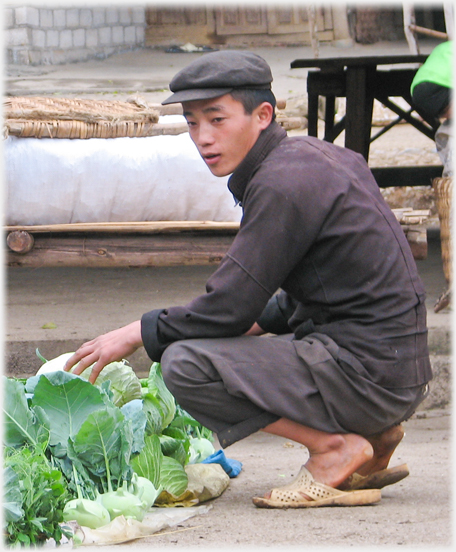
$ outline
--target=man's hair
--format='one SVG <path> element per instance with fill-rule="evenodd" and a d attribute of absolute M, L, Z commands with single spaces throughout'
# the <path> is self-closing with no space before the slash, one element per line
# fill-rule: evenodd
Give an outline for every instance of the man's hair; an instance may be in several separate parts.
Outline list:
<path fill-rule="evenodd" d="M 233 89 L 229 94 L 236 100 L 242 103 L 243 106 L 246 113 L 250 115 L 261 103 L 266 102 L 270 103 L 273 108 L 273 115 L 272 120 L 275 120 L 275 115 L 276 99 L 272 91 L 268 89 Z"/>

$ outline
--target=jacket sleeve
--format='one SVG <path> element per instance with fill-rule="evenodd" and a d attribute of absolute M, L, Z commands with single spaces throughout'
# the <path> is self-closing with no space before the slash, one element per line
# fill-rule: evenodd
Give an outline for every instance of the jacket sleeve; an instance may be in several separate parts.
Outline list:
<path fill-rule="evenodd" d="M 141 329 L 143 344 L 149 357 L 155 361 L 159 361 L 165 349 L 173 342 L 185 339 L 204 338 L 231 337 L 242 335 L 250 328 L 261 313 L 272 293 L 267 290 L 243 267 L 228 254 L 222 261 L 217 270 L 209 279 L 206 285 L 206 293 L 199 296 L 186 305 L 154 310 L 144 314 L 141 320 Z"/>
<path fill-rule="evenodd" d="M 297 302 L 285 292 L 282 289 L 280 292 L 272 296 L 257 321 L 258 325 L 264 330 L 269 333 L 273 333 L 279 335 L 293 332 L 288 323 L 296 308 Z"/>
<path fill-rule="evenodd" d="M 283 167 L 273 163 L 257 172 L 248 185 L 243 197 L 243 216 L 240 228 L 228 252 L 206 285 L 206 292 L 187 304 L 145 314 L 142 319 L 142 329 L 143 343 L 150 358 L 158 362 L 164 350 L 173 342 L 186 339 L 232 337 L 243 335 L 259 319 L 270 299 L 282 285 L 312 244 L 322 222 L 316 218 L 322 216 L 309 199 L 302 196 L 301 187 L 294 186 L 292 178 L 293 167 L 287 169 L 291 174 L 283 177 Z M 289 333 L 285 320 L 291 307 L 286 301 L 276 305 L 282 312 L 281 316 L 271 316 L 275 321 L 269 328 Z M 268 309 L 274 309 L 274 301 Z"/>

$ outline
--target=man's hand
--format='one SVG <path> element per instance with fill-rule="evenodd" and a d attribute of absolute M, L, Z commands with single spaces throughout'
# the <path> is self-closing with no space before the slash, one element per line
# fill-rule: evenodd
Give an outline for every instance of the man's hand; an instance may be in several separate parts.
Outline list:
<path fill-rule="evenodd" d="M 72 373 L 79 376 L 86 368 L 95 363 L 92 369 L 89 381 L 93 384 L 101 371 L 108 364 L 115 361 L 119 361 L 135 352 L 142 345 L 141 328 L 141 322 L 139 320 L 121 328 L 102 335 L 82 345 L 69 360 L 65 364 L 64 370 L 68 371 L 77 364 L 77 366 Z"/>

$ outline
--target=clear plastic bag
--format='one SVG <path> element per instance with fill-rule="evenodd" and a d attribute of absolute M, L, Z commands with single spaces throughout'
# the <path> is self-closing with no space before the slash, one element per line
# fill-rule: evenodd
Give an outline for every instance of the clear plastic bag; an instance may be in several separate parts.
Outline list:
<path fill-rule="evenodd" d="M 454 129 L 451 121 L 447 119 L 438 128 L 435 135 L 435 139 L 437 151 L 444 167 L 442 177 L 453 177 L 453 147 Z"/>

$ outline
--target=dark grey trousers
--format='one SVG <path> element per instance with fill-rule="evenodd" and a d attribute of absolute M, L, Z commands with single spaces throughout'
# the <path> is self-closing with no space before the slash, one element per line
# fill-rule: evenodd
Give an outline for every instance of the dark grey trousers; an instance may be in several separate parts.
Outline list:
<path fill-rule="evenodd" d="M 340 349 L 334 341 L 322 334 L 311 334 L 298 341 L 291 334 L 286 336 L 245 336 L 233 338 L 195 339 L 175 342 L 167 348 L 161 360 L 162 369 L 165 382 L 179 404 L 203 425 L 216 433 L 222 447 L 226 447 L 284 417 L 306 426 L 331 433 L 355 433 L 366 436 L 380 432 L 409 418 L 421 401 L 425 398 L 427 386 L 386 390 L 369 380 L 364 369 L 355 359 L 351 364 L 339 358 Z"/>

